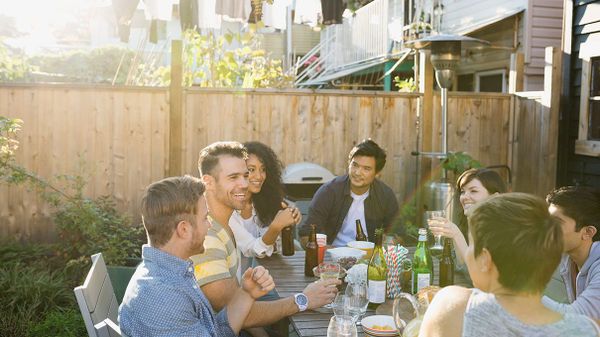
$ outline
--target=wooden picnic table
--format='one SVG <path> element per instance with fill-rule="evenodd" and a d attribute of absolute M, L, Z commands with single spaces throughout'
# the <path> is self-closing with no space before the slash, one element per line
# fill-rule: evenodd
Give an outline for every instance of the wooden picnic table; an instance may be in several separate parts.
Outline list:
<path fill-rule="evenodd" d="M 296 251 L 295 255 L 289 257 L 276 254 L 270 257 L 258 259 L 259 263 L 269 270 L 274 279 L 276 286 L 275 290 L 280 297 L 284 297 L 291 296 L 302 291 L 308 284 L 317 280 L 317 277 L 308 277 L 304 275 L 304 267 L 305 255 L 304 251 Z M 318 336 L 326 336 L 328 324 L 333 314 L 332 309 L 319 308 L 318 309 L 301 312 L 289 317 L 289 321 L 297 333 L 299 337 Z M 434 260 L 434 284 L 437 284 L 438 279 L 437 266 L 437 261 Z M 455 284 L 465 284 L 466 279 L 456 274 L 455 280 Z M 409 256 L 413 256 L 416 247 L 407 247 L 409 251 Z M 375 314 L 374 310 L 367 310 L 366 316 Z M 363 335 L 362 328 L 358 326 L 359 337 Z M 390 304 L 386 302 L 386 308 L 391 308 Z M 287 321 L 283 324 L 279 326 L 287 326 Z"/>

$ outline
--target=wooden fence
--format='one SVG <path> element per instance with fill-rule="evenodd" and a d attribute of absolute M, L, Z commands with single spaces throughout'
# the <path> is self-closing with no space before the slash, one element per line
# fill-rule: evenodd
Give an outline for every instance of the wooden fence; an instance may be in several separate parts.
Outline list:
<path fill-rule="evenodd" d="M 310 161 L 324 166 L 337 175 L 345 173 L 348 155 L 351 146 L 369 136 L 388 150 L 388 163 L 382 173 L 382 179 L 393 188 L 400 202 L 408 199 L 421 182 L 417 181 L 417 160 L 411 154 L 417 147 L 417 118 L 419 94 L 341 91 L 199 90 L 191 89 L 183 91 L 182 128 L 183 138 L 181 158 L 182 173 L 197 175 L 196 163 L 199 150 L 210 143 L 220 140 L 258 140 L 270 145 L 286 164 L 302 161 Z M 170 169 L 169 132 L 173 129 L 169 117 L 169 94 L 167 89 L 91 87 L 56 85 L 31 85 L 27 86 L 0 86 L 0 115 L 24 119 L 24 127 L 19 136 L 21 144 L 17 157 L 19 163 L 45 177 L 76 173 L 81 158 L 88 170 L 90 180 L 85 192 L 89 196 L 112 195 L 117 201 L 119 208 L 137 218 L 140 195 L 147 184 L 164 177 Z M 515 155 L 525 157 L 530 149 L 520 145 L 516 154 L 513 148 L 515 114 L 524 128 L 530 112 L 529 107 L 507 94 L 480 94 L 450 93 L 449 98 L 449 151 L 466 151 L 487 165 L 510 164 Z M 0 197 L 7 202 L 0 203 L 0 237 L 14 237 L 18 239 L 51 240 L 54 232 L 49 219 L 50 209 L 34 194 L 21 187 L 0 186 Z M 434 95 L 433 116 L 423 116 L 421 126 L 433 147 L 422 151 L 439 150 L 439 96 Z M 527 144 L 542 144 L 545 140 L 531 134 Z M 523 191 L 529 191 L 528 176 L 519 177 L 518 182 L 523 182 Z M 519 160 L 519 170 L 528 164 L 523 160 Z M 513 109 L 517 106 L 524 110 L 518 113 Z M 421 177 L 427 177 L 427 172 L 421 172 Z M 518 136 L 528 137 L 527 131 Z"/>

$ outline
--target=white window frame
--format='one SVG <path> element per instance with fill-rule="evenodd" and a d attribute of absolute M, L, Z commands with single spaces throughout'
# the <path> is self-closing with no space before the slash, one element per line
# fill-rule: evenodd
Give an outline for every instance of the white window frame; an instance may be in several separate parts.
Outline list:
<path fill-rule="evenodd" d="M 480 92 L 480 77 L 483 76 L 496 75 L 501 74 L 502 76 L 502 93 L 507 93 L 507 82 L 506 69 L 497 69 L 495 70 L 485 71 L 479 72 L 475 72 L 475 83 L 474 88 L 475 92 Z"/>
<path fill-rule="evenodd" d="M 591 99 L 597 99 L 598 95 L 590 99 L 590 93 L 592 76 L 591 69 L 592 66 L 591 59 L 594 58 L 600 57 L 600 53 L 599 55 L 592 55 L 588 57 L 582 57 L 582 70 L 581 89 L 580 100 L 579 123 L 579 127 L 578 138 L 575 143 L 575 153 L 581 155 L 600 157 L 600 141 L 588 139 L 589 121 L 589 103 Z"/>

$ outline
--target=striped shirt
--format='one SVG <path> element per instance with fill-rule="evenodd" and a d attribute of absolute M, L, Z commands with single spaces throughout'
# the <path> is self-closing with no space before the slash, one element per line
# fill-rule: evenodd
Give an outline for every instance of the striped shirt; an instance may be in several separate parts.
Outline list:
<path fill-rule="evenodd" d="M 240 268 L 240 253 L 237 249 L 235 244 L 228 232 L 223 226 L 214 219 L 210 218 L 211 225 L 205 238 L 204 245 L 205 251 L 201 254 L 192 256 L 191 259 L 194 264 L 194 273 L 198 282 L 199 287 L 221 279 L 234 278 L 239 281 L 241 277 Z"/>

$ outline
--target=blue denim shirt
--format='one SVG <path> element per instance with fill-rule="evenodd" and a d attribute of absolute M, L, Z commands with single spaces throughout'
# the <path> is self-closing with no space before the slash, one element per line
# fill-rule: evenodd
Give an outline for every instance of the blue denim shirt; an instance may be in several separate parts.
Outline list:
<path fill-rule="evenodd" d="M 208 300 L 197 285 L 193 270 L 192 261 L 184 260 L 145 244 L 142 248 L 143 262 L 139 265 L 128 285 L 122 302 L 119 308 L 119 324 L 122 332 L 130 337 L 142 336 L 146 337 L 159 336 L 204 336 L 208 337 L 217 336 L 235 336 L 228 322 L 226 308 L 215 314 Z"/>

